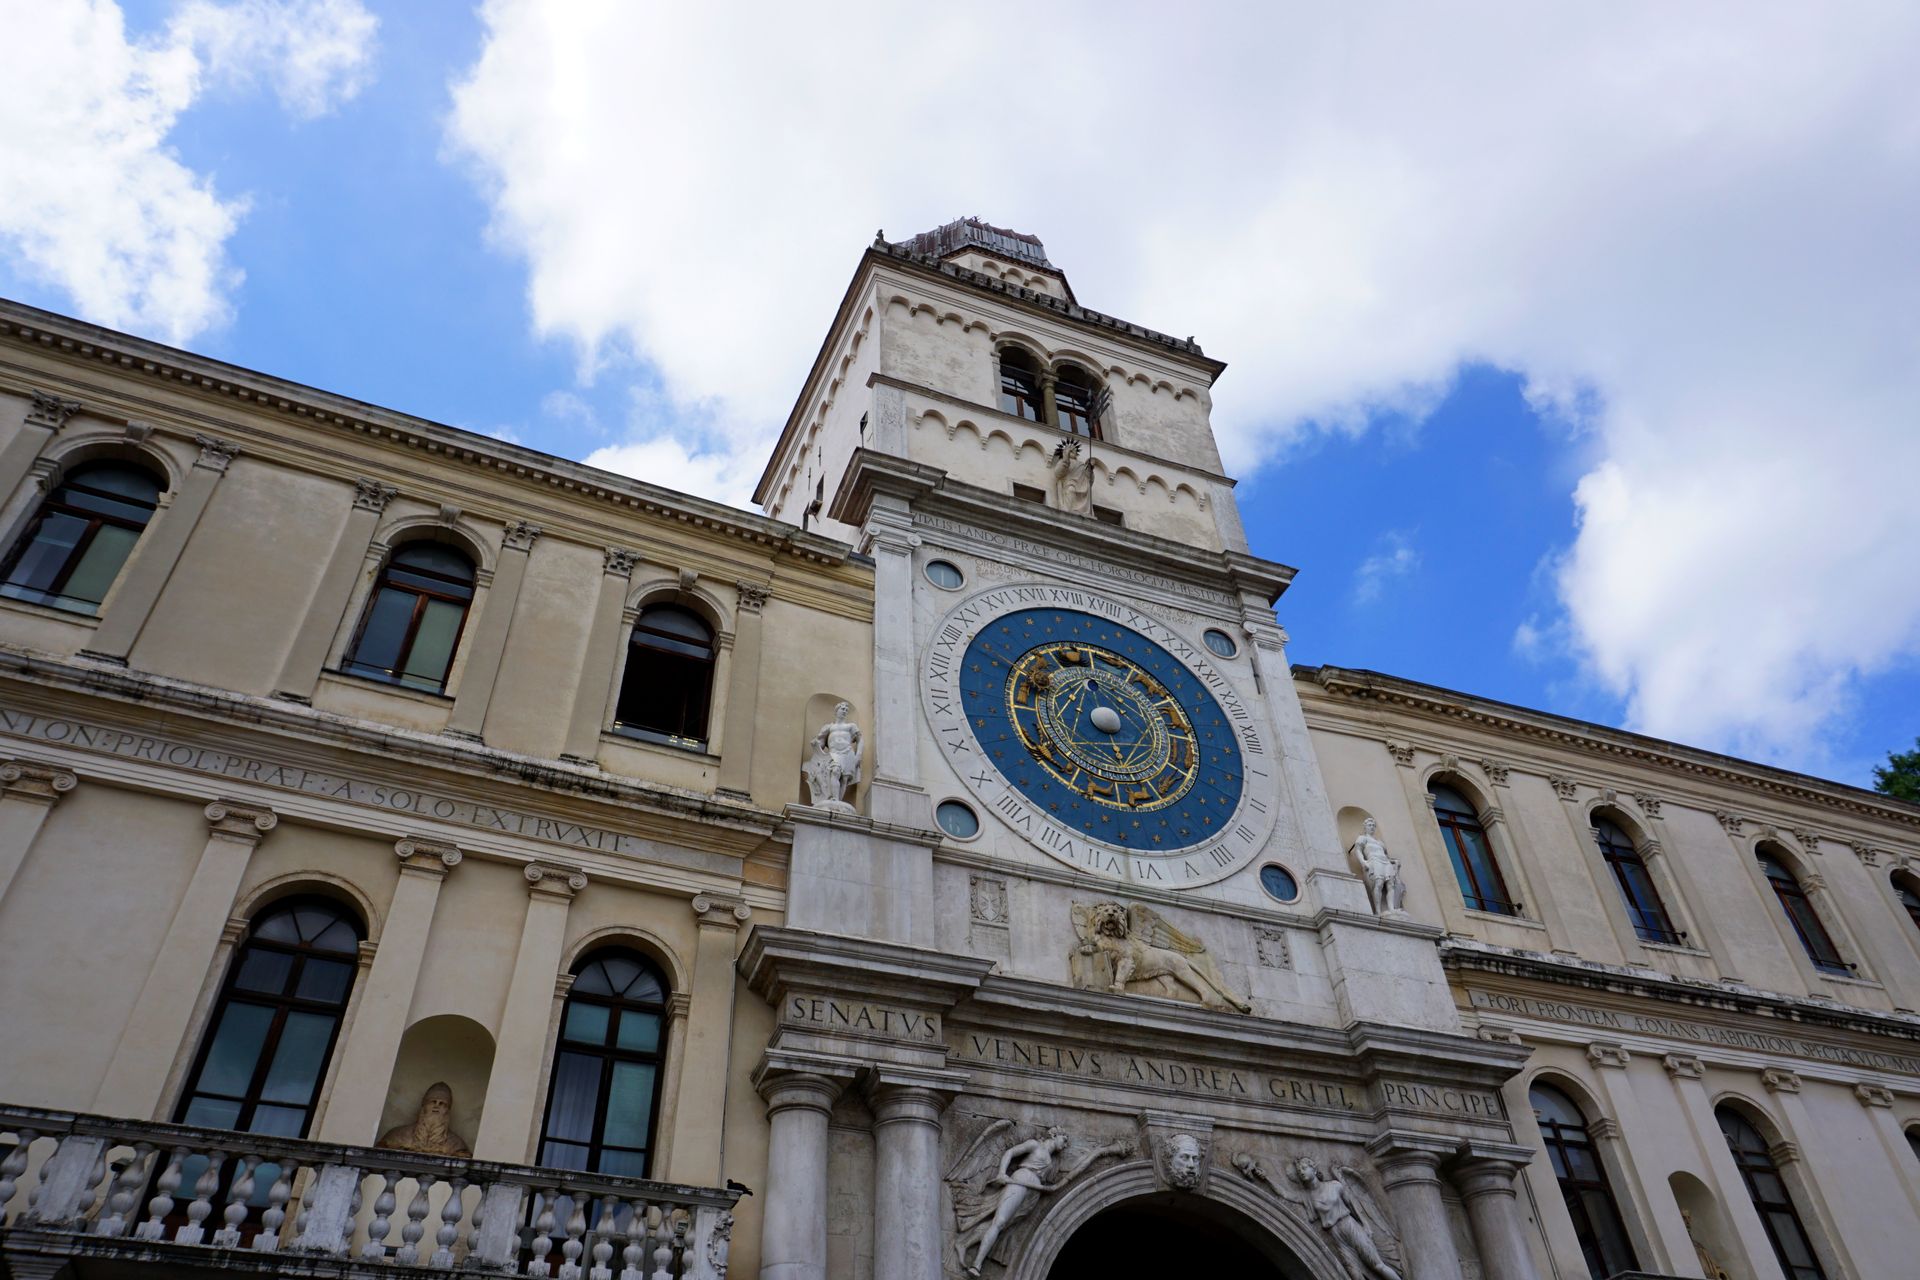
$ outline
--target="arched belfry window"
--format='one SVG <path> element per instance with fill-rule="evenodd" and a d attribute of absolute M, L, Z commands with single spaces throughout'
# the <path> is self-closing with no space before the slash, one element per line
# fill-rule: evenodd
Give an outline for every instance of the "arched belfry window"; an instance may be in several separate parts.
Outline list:
<path fill-rule="evenodd" d="M 1100 409 L 1101 389 L 1096 379 L 1086 371 L 1074 365 L 1062 365 L 1057 373 L 1054 386 L 1056 425 L 1060 430 L 1096 439 L 1101 437 Z"/>
<path fill-rule="evenodd" d="M 377 580 L 359 628 L 342 666 L 349 673 L 436 693 L 443 692 L 474 593 L 475 573 L 473 562 L 458 550 L 441 543 L 417 542 L 395 549 Z"/>
<path fill-rule="evenodd" d="M 1716 1109 L 1715 1116 L 1787 1280 L 1827 1280 L 1763 1133 L 1734 1107 L 1724 1104 Z"/>
<path fill-rule="evenodd" d="M 0 578 L 0 595 L 86 614 L 96 613 L 155 511 L 163 484 L 145 468 L 123 462 L 102 462 L 75 468 L 46 498 L 7 557 Z"/>
<path fill-rule="evenodd" d="M 640 613 L 631 636 L 628 656 L 616 711 L 616 728 L 632 736 L 701 749 L 706 745 L 716 649 L 714 631 L 701 616 L 678 604 L 647 605 Z"/>
<path fill-rule="evenodd" d="M 1916 927 L 1920 929 L 1920 885 L 1910 873 L 1897 870 L 1891 873 L 1891 883 L 1900 902 Z"/>
<path fill-rule="evenodd" d="M 1485 829 L 1473 804 L 1456 789 L 1440 782 L 1429 786 L 1436 820 L 1447 848 L 1465 904 L 1471 909 L 1505 915 L 1519 915 L 1519 905 L 1512 900 L 1496 860 Z"/>
<path fill-rule="evenodd" d="M 1638 1265 L 1611 1187 L 1581 1109 L 1569 1096 L 1552 1086 L 1541 1084 L 1529 1091 L 1531 1105 L 1592 1280 L 1603 1280 L 1619 1272 L 1634 1270 Z"/>
<path fill-rule="evenodd" d="M 1684 936 L 1674 926 L 1655 885 L 1644 857 L 1627 834 L 1614 822 L 1600 816 L 1593 821 L 1595 841 L 1621 894 L 1637 936 L 1643 941 L 1672 945 L 1684 943 Z"/>
<path fill-rule="evenodd" d="M 647 1176 L 654 1141 L 665 1052 L 666 985 L 657 969 L 638 952 L 616 948 L 593 952 L 578 965 L 565 1004 L 540 1144 L 539 1163 L 545 1166 L 619 1175 Z"/>
<path fill-rule="evenodd" d="M 1015 346 L 1006 346 L 999 350 L 1000 384 L 998 406 L 1002 412 L 1036 422 L 1043 420 L 1044 415 L 1040 376 L 1036 361 L 1025 349 Z"/>
<path fill-rule="evenodd" d="M 1793 930 L 1815 966 L 1825 972 L 1845 976 L 1851 968 L 1843 959 L 1799 880 L 1779 855 L 1763 847 L 1757 854 L 1759 864 Z"/>
<path fill-rule="evenodd" d="M 178 1122 L 287 1137 L 305 1137 L 355 977 L 358 946 L 364 936 L 359 921 L 343 907 L 326 899 L 304 898 L 278 902 L 257 915 L 235 955 L 176 1116 Z"/>

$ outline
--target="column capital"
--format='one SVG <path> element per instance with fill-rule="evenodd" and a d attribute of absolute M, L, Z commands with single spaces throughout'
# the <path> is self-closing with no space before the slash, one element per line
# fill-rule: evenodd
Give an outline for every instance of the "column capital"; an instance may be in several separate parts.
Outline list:
<path fill-rule="evenodd" d="M 1514 1179 L 1527 1162 L 1508 1157 L 1467 1154 L 1458 1159 L 1450 1168 L 1450 1180 L 1464 1198 L 1469 1201 L 1488 1196 L 1514 1197 L 1516 1193 Z"/>
<path fill-rule="evenodd" d="M 690 906 L 700 926 L 718 928 L 734 931 L 751 919 L 751 910 L 743 900 L 730 895 L 702 892 L 691 898 Z"/>
<path fill-rule="evenodd" d="M 1383 745 L 1389 752 L 1398 766 L 1409 768 L 1413 766 L 1414 748 L 1411 744 L 1400 742 L 1396 740 L 1383 740 Z"/>
<path fill-rule="evenodd" d="M 222 798 L 209 803 L 203 810 L 214 834 L 256 843 L 277 826 L 278 817 L 272 809 L 242 801 Z"/>
<path fill-rule="evenodd" d="M 193 438 L 200 452 L 193 466 L 223 473 L 241 450 L 236 443 L 204 434 L 196 434 Z"/>
<path fill-rule="evenodd" d="M 522 519 L 516 519 L 506 525 L 503 538 L 503 549 L 529 553 L 534 543 L 543 532 L 543 527 Z"/>
<path fill-rule="evenodd" d="M 1649 819 L 1660 819 L 1664 799 L 1654 794 L 1649 792 L 1634 792 L 1633 797 Z"/>
<path fill-rule="evenodd" d="M 736 583 L 740 611 L 744 613 L 759 614 L 772 595 L 770 584 L 741 580 Z"/>
<path fill-rule="evenodd" d="M 353 504 L 355 508 L 377 513 L 383 512 L 388 504 L 398 493 L 397 488 L 366 477 L 355 478 L 355 494 Z"/>
<path fill-rule="evenodd" d="M 0 764 L 0 791 L 6 798 L 33 801 L 51 805 L 76 787 L 79 778 L 70 769 L 15 757 Z"/>
<path fill-rule="evenodd" d="M 1874 1108 L 1891 1108 L 1894 1103 L 1894 1095 L 1889 1089 L 1876 1085 L 1861 1083 L 1854 1087 L 1855 1096 L 1863 1107 Z"/>
<path fill-rule="evenodd" d="M 530 895 L 557 897 L 568 900 L 588 885 L 588 876 L 583 869 L 563 864 L 546 862 L 532 862 L 523 867 L 523 875 L 528 883 Z"/>
<path fill-rule="evenodd" d="M 1549 776 L 1549 781 L 1559 799 L 1570 802 L 1576 799 L 1579 785 L 1577 781 L 1567 776 L 1555 774 Z"/>
<path fill-rule="evenodd" d="M 936 1122 L 940 1114 L 965 1087 L 969 1074 L 956 1070 L 918 1069 L 900 1066 L 878 1066 L 866 1074 L 863 1090 L 875 1117 L 875 1127 L 896 1121 Z"/>
<path fill-rule="evenodd" d="M 32 391 L 31 402 L 25 420 L 26 425 L 40 426 L 57 432 L 73 416 L 82 409 L 81 401 L 61 397 L 47 392 Z"/>
<path fill-rule="evenodd" d="M 407 836 L 396 842 L 394 848 L 403 868 L 442 877 L 462 862 L 464 855 L 462 850 L 454 844 L 419 836 Z"/>
<path fill-rule="evenodd" d="M 754 1085 L 765 1101 L 769 1119 L 783 1111 L 795 1109 L 816 1111 L 824 1115 L 829 1113 L 833 1104 L 852 1077 L 852 1068 L 846 1068 L 844 1075 L 838 1073 L 826 1074 L 818 1071 L 781 1069 L 768 1060 L 755 1074 Z"/>
<path fill-rule="evenodd" d="M 1801 1077 L 1794 1071 L 1783 1068 L 1769 1068 L 1762 1071 L 1761 1076 L 1762 1083 L 1769 1092 L 1797 1094 L 1801 1092 L 1802 1084 Z"/>
<path fill-rule="evenodd" d="M 1663 1067 L 1673 1079 L 1701 1080 L 1704 1073 L 1704 1062 L 1697 1056 L 1685 1054 L 1667 1054 L 1662 1057 Z"/>
<path fill-rule="evenodd" d="M 641 553 L 637 550 L 615 546 L 608 546 L 603 549 L 605 574 L 625 579 L 630 578 L 633 571 L 641 559 Z"/>
<path fill-rule="evenodd" d="M 1389 1191 L 1405 1183 L 1439 1183 L 1438 1166 L 1445 1160 L 1456 1154 L 1459 1148 L 1458 1139 L 1398 1130 L 1389 1130 L 1370 1139 L 1366 1145 L 1380 1171 L 1384 1185 Z"/>
<path fill-rule="evenodd" d="M 1586 1051 L 1589 1062 L 1596 1067 L 1623 1069 L 1627 1067 L 1631 1059 L 1631 1054 L 1624 1046 L 1614 1043 L 1596 1042 L 1588 1045 Z"/>

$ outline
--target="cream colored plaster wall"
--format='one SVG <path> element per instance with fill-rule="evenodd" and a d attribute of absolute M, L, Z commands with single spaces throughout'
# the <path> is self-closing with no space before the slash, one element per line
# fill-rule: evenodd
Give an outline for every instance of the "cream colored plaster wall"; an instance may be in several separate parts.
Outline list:
<path fill-rule="evenodd" d="M 556 675 L 578 679 L 603 573 L 604 553 L 600 548 L 543 536 L 533 546 L 486 720 L 486 741 L 511 751 L 548 758 L 558 756 L 565 741 L 572 704 L 571 697 L 556 697 Z"/>
<path fill-rule="evenodd" d="M 307 607 L 351 504 L 352 490 L 328 478 L 242 456 L 235 459 L 219 482 L 129 659 L 135 667 L 247 693 L 268 693 L 297 631 L 307 623 Z"/>
<path fill-rule="evenodd" d="M 501 1008 L 511 977 L 527 903 L 527 883 L 518 867 L 467 859 L 447 877 L 441 888 L 430 935 L 408 1017 L 410 1024 L 440 1015 L 455 1014 L 472 1019 L 497 1038 L 500 1033 Z"/>
<path fill-rule="evenodd" d="M 89 1110 L 145 976 L 195 868 L 208 834 L 203 802 L 177 801 L 84 782 L 53 808 L 0 906 L 0 1029 L 0 1077 L 7 1101 L 55 1108 Z"/>
<path fill-rule="evenodd" d="M 872 622 L 832 616 L 793 604 L 776 596 L 765 607 L 760 693 L 757 703 L 752 792 L 757 803 L 770 808 L 807 799 L 801 770 L 810 753 L 811 739 L 822 725 L 808 721 L 808 704 L 821 695 L 847 699 L 855 722 L 872 729 Z M 873 777 L 874 762 L 869 758 L 863 776 Z"/>

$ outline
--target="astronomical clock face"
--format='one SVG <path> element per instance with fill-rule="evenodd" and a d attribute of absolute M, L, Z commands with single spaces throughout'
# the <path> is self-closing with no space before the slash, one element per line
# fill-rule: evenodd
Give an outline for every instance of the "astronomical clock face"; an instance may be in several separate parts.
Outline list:
<path fill-rule="evenodd" d="M 1196 647 L 1152 617 L 1124 603 L 1067 587 L 1007 587 L 981 592 L 951 612 L 937 627 L 921 672 L 928 719 L 948 759 L 987 810 L 1045 851 L 1080 870 L 1132 882 L 1178 887 L 1209 883 L 1232 873 L 1257 855 L 1271 829 L 1273 781 L 1262 731 L 1252 708 Z"/>

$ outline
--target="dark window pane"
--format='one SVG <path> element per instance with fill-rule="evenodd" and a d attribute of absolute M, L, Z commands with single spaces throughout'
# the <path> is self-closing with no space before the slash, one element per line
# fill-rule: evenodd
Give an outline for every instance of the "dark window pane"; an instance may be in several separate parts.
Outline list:
<path fill-rule="evenodd" d="M 1477 820 L 1477 811 L 1458 792 L 1448 787 L 1436 785 L 1430 789 L 1437 810 L 1457 814 Z"/>
<path fill-rule="evenodd" d="M 237 1096 L 245 1094 L 256 1069 L 263 1044 L 273 1018 L 273 1009 L 235 1002 L 227 1005 L 216 1031 L 197 1085 L 197 1091 Z"/>
<path fill-rule="evenodd" d="M 600 1081 L 600 1062 L 597 1058 L 571 1052 L 558 1054 L 551 1093 L 546 1129 L 547 1137 L 584 1142 L 592 1139 Z"/>
<path fill-rule="evenodd" d="M 610 1011 L 606 1006 L 569 1002 L 566 1013 L 563 1035 L 566 1040 L 595 1045 L 603 1045 L 606 1041 Z"/>
<path fill-rule="evenodd" d="M 629 1009 L 620 1015 L 616 1045 L 620 1049 L 651 1053 L 657 1051 L 659 1045 L 660 1019 L 658 1015 Z"/>
<path fill-rule="evenodd" d="M 417 598 L 413 593 L 388 587 L 381 589 L 368 616 L 351 658 L 351 664 L 375 668 L 385 673 L 397 667 Z"/>
<path fill-rule="evenodd" d="M 286 1106 L 260 1105 L 256 1109 L 248 1128 L 249 1132 L 267 1135 L 296 1138 L 304 1136 L 308 1113 L 307 1108 Z"/>
<path fill-rule="evenodd" d="M 627 1151 L 607 1150 L 602 1153 L 597 1171 L 608 1175 L 642 1177 L 646 1176 L 646 1153 L 642 1151 Z"/>
<path fill-rule="evenodd" d="M 622 956 L 614 956 L 602 961 L 600 966 L 605 974 L 612 992 L 625 997 L 628 986 L 642 971 L 641 965 L 635 960 Z"/>
<path fill-rule="evenodd" d="M 309 1104 L 325 1062 L 335 1020 L 329 1015 L 307 1012 L 290 1012 L 286 1017 L 272 1063 L 260 1095 L 262 1100 Z"/>
<path fill-rule="evenodd" d="M 182 1117 L 181 1123 L 214 1128 L 232 1128 L 238 1118 L 242 1103 L 236 1100 L 195 1097 L 189 1103 Z"/>
<path fill-rule="evenodd" d="M 137 467 L 122 464 L 104 463 L 75 469 L 67 478 L 61 489 L 107 495 L 126 500 L 130 510 L 152 509 L 157 501 L 160 490 L 159 482 L 149 473 Z"/>
<path fill-rule="evenodd" d="M 119 573 L 139 536 L 138 531 L 104 523 L 98 528 L 70 574 L 60 593 L 70 598 L 96 604 L 102 602 Z"/>
<path fill-rule="evenodd" d="M 678 639 L 704 650 L 711 645 L 712 632 L 705 622 L 690 610 L 671 605 L 661 606 L 657 605 L 645 609 L 637 622 L 642 631 L 663 637 Z"/>
<path fill-rule="evenodd" d="M 582 994 L 605 995 L 609 996 L 616 994 L 607 977 L 604 962 L 594 962 L 582 969 L 575 979 L 572 990 Z"/>
<path fill-rule="evenodd" d="M 437 689 L 443 684 L 451 663 L 455 643 L 465 615 L 465 607 L 443 600 L 428 600 L 406 660 L 404 671 L 409 683 L 425 684 Z"/>
<path fill-rule="evenodd" d="M 656 1068 L 653 1064 L 615 1062 L 602 1139 L 607 1145 L 627 1147 L 645 1147 L 648 1141 Z"/>
<path fill-rule="evenodd" d="M 295 922 L 293 911 L 276 912 L 255 921 L 252 929 L 253 937 L 296 944 L 302 940 Z"/>
<path fill-rule="evenodd" d="M 352 922 L 340 917 L 312 938 L 309 945 L 315 950 L 333 952 L 351 956 L 357 953 L 360 936 Z"/>
<path fill-rule="evenodd" d="M 62 513 L 51 512 L 42 517 L 8 575 L 8 584 L 48 592 L 90 525 L 86 520 Z"/>
<path fill-rule="evenodd" d="M 343 1005 L 353 977 L 353 966 L 345 962 L 310 958 L 305 961 L 296 994 L 301 998 Z"/>
<path fill-rule="evenodd" d="M 585 1144 L 549 1140 L 542 1145 L 541 1164 L 547 1167 L 585 1171 L 588 1167 L 589 1149 Z"/>
<path fill-rule="evenodd" d="M 390 563 L 394 568 L 420 570 L 423 576 L 432 576 L 454 583 L 471 582 L 475 576 L 471 561 L 462 553 L 442 544 L 430 543 L 411 543 L 393 553 Z"/>
<path fill-rule="evenodd" d="M 234 984 L 238 989 L 277 995 L 282 993 L 292 969 L 294 957 L 287 953 L 261 948 L 248 947 L 243 953 Z"/>

